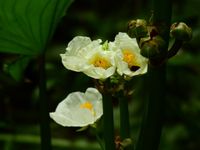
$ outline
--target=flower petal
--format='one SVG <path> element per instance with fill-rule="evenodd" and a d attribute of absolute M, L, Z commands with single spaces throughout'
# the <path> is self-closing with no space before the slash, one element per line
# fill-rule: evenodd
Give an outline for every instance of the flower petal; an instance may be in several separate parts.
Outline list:
<path fill-rule="evenodd" d="M 89 65 L 87 65 L 86 61 L 80 57 L 65 55 L 66 54 L 61 54 L 62 62 L 65 68 L 66 68 L 73 71 L 80 72 L 84 70 L 89 68 Z"/>
<path fill-rule="evenodd" d="M 74 92 L 69 94 L 64 100 L 59 103 L 57 107 L 55 112 L 51 112 L 50 115 L 50 116 L 54 121 L 63 126 L 68 126 L 68 127 L 72 126 L 77 127 L 81 127 L 86 126 L 92 124 L 98 119 L 102 116 L 103 112 L 102 107 L 102 96 L 98 91 L 97 89 L 92 88 L 88 88 L 85 93 L 79 92 Z"/>
<path fill-rule="evenodd" d="M 73 71 L 80 72 L 81 72 L 89 68 L 88 62 L 88 58 L 97 48 L 101 47 L 100 42 L 101 44 L 101 40 L 100 39 L 92 41 L 91 40 L 89 37 L 77 36 L 69 42 L 68 46 L 65 53 L 60 55 L 62 60 L 62 62 L 65 67 L 66 68 Z"/>
<path fill-rule="evenodd" d="M 110 50 L 103 50 L 101 46 L 100 48 L 96 49 L 96 51 L 88 57 L 88 64 L 90 64 L 90 67 L 87 69 L 83 71 L 86 75 L 96 79 L 105 79 L 109 77 L 114 74 L 116 69 L 115 58 L 115 52 Z M 102 66 L 101 64 L 102 62 Z"/>
<path fill-rule="evenodd" d="M 107 69 L 104 69 L 99 67 L 89 66 L 91 67 L 84 71 L 84 72 L 86 75 L 95 79 L 105 79 L 113 75 L 115 71 L 115 67 L 111 67 Z"/>
<path fill-rule="evenodd" d="M 131 77 L 136 75 L 143 74 L 147 72 L 148 60 L 140 54 L 140 49 L 135 39 L 130 38 L 126 33 L 121 33 L 121 32 L 115 37 L 115 41 L 114 42 L 116 46 L 117 47 L 120 49 L 116 50 L 116 52 L 115 59 L 117 67 L 117 71 L 119 75 L 123 75 L 123 74 Z"/>
<path fill-rule="evenodd" d="M 138 46 L 137 42 L 135 38 L 131 38 L 125 33 L 119 32 L 117 36 L 116 34 L 115 41 L 116 46 L 120 48 L 121 49 L 133 49 L 135 52 L 140 53 L 140 50 Z"/>
<path fill-rule="evenodd" d="M 88 37 L 81 36 L 77 36 L 73 38 L 69 43 L 67 48 L 66 49 L 68 53 L 69 51 L 71 55 L 76 55 L 81 48 L 82 50 L 82 48 L 87 46 L 88 45 L 92 42 L 90 38 Z"/>

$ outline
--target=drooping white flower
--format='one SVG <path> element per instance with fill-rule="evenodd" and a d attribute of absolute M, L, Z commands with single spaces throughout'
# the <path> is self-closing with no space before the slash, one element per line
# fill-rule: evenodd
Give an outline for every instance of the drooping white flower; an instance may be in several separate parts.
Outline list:
<path fill-rule="evenodd" d="M 104 46 L 100 43 L 102 42 L 100 39 L 92 41 L 89 37 L 77 36 L 69 43 L 65 54 L 61 54 L 62 62 L 65 67 L 70 70 L 78 72 L 82 72 L 91 77 L 97 79 L 104 79 L 109 77 L 113 74 L 114 74 L 116 68 L 115 64 L 113 51 L 108 50 L 112 48 L 112 44 L 108 43 L 107 50 L 104 50 Z"/>
<path fill-rule="evenodd" d="M 121 32 L 117 35 L 116 35 L 114 43 L 115 43 L 116 47 L 118 47 L 118 49 L 116 52 L 116 60 L 117 70 L 118 74 L 122 75 L 126 75 L 131 77 L 136 75 L 143 74 L 147 72 L 148 60 L 140 54 L 140 49 L 135 39 L 130 38 L 126 33 L 121 33 Z"/>
<path fill-rule="evenodd" d="M 63 126 L 70 127 L 83 127 L 85 126 L 94 124 L 102 115 L 103 114 L 102 101 L 102 96 L 97 89 L 93 88 L 88 88 L 85 93 L 79 92 L 74 92 L 69 94 L 64 100 L 59 103 L 55 111 L 50 113 L 50 116 L 54 121 Z"/>

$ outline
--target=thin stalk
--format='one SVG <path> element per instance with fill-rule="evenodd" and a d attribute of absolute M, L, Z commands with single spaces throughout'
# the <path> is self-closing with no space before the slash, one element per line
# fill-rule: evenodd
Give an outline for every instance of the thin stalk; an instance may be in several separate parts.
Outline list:
<path fill-rule="evenodd" d="M 123 141 L 126 138 L 130 138 L 130 125 L 129 116 L 128 103 L 127 99 L 120 97 L 119 103 L 120 109 L 120 137 Z"/>
<path fill-rule="evenodd" d="M 101 148 L 101 150 L 105 150 L 103 141 L 98 134 L 99 133 L 96 133 L 96 137 Z"/>
<path fill-rule="evenodd" d="M 40 128 L 41 146 L 41 150 L 51 150 L 51 134 L 49 122 L 50 122 L 48 107 L 48 104 L 46 92 L 46 81 L 45 64 L 45 53 L 43 53 L 39 58 L 39 70 L 40 74 L 39 85 L 39 94 L 40 112 Z"/>
<path fill-rule="evenodd" d="M 144 113 L 143 120 L 139 136 L 136 147 L 136 150 L 157 150 L 159 146 L 162 129 L 163 124 L 164 120 L 165 108 L 165 102 L 166 80 L 166 65 L 165 63 L 157 65 L 158 66 L 151 66 L 151 64 L 155 64 L 155 62 L 157 63 L 159 59 L 163 59 L 162 58 L 158 58 L 158 60 L 150 60 L 150 64 L 148 68 L 147 80 L 148 94 L 148 98 L 146 104 L 145 112 Z M 153 9 L 154 7 L 153 16 L 153 25 L 157 27 L 159 34 L 165 41 L 167 43 L 165 48 L 161 49 L 166 53 L 167 56 L 167 51 L 169 39 L 169 30 L 171 18 L 171 0 L 153 0 Z"/>
<path fill-rule="evenodd" d="M 182 41 L 176 39 L 173 45 L 169 51 L 168 52 L 168 57 L 167 55 L 168 59 L 176 55 L 180 48 L 181 48 L 183 41 Z"/>
<path fill-rule="evenodd" d="M 128 99 L 125 98 L 124 95 L 120 95 L 119 98 L 120 115 L 120 137 L 122 141 L 127 138 L 131 138 L 130 135 L 130 125 L 129 114 L 128 103 Z M 131 150 L 131 145 L 130 145 L 126 147 L 125 150 Z"/>
<path fill-rule="evenodd" d="M 104 126 L 103 130 L 104 134 L 105 150 L 115 150 L 114 135 L 114 129 L 113 112 L 113 108 L 112 99 L 110 95 L 108 94 L 104 94 L 103 101 L 103 126 Z"/>

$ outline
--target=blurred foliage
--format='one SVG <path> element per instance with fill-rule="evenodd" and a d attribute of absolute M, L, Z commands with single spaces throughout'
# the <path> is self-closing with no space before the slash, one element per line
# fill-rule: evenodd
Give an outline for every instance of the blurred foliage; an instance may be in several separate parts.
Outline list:
<path fill-rule="evenodd" d="M 93 39 L 100 38 L 104 40 L 114 40 L 114 36 L 120 31 L 126 32 L 127 23 L 130 19 L 143 18 L 148 19 L 151 14 L 151 10 L 147 0 L 126 0 L 122 1 L 92 0 L 76 0 L 69 8 L 66 16 L 63 17 L 54 35 L 52 41 L 47 49 L 47 59 L 46 65 L 47 75 L 48 97 L 50 105 L 49 111 L 53 111 L 59 102 L 67 96 L 67 94 L 73 91 L 83 91 L 89 86 L 93 86 L 91 79 L 80 73 L 76 73 L 66 70 L 63 66 L 59 54 L 64 53 L 68 42 L 75 36 L 80 35 L 89 36 Z M 165 123 L 160 150 L 199 150 L 200 144 L 200 91 L 200 41 L 200 16 L 199 11 L 200 1 L 196 0 L 173 0 L 173 17 L 172 22 L 179 21 L 185 21 L 193 30 L 193 39 L 189 42 L 184 44 L 181 50 L 174 58 L 170 59 L 167 68 L 167 98 Z M 20 58 L 18 54 L 12 54 L 0 53 L 0 145 L 0 149 L 8 150 L 13 148 L 13 142 L 16 147 L 26 147 L 26 149 L 37 149 L 38 144 L 33 141 L 31 145 L 25 142 L 14 141 L 7 139 L 4 135 L 11 135 L 26 134 L 34 137 L 39 135 L 38 122 L 39 110 L 38 97 L 38 75 L 37 64 L 33 58 L 25 66 L 24 59 Z M 136 141 L 143 111 L 145 94 L 146 88 L 142 77 L 137 77 L 132 81 L 135 88 L 132 101 L 130 103 L 132 132 L 133 140 Z M 84 145 L 85 149 L 89 149 L 91 142 L 96 142 L 93 134 L 88 130 L 76 133 L 77 128 L 64 128 L 56 124 L 52 120 L 52 139 L 58 138 L 70 143 L 75 143 L 72 147 L 81 149 L 76 142 L 85 139 L 89 141 Z M 118 127 L 118 110 L 116 109 L 115 123 Z M 16 65 L 15 69 L 9 68 L 9 64 Z M 11 39 L 16 37 L 8 35 L 6 38 Z M 19 64 L 14 63 L 18 60 L 20 60 Z M 26 46 L 27 39 L 24 37 Z M 1 14 L 3 14 L 3 10 L 0 10 Z M 25 25 L 23 21 L 19 23 Z M 20 71 L 21 66 L 24 71 Z M 59 150 L 59 146 L 54 148 Z M 11 27 L 12 21 L 8 27 Z M 16 78 L 12 77 L 14 73 Z M 68 144 L 63 147 L 68 147 Z M 14 32 L 19 35 L 17 31 Z"/>

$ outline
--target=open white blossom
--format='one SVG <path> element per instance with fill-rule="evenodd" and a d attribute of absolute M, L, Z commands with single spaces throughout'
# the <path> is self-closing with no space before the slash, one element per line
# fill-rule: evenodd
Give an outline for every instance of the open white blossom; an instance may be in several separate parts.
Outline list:
<path fill-rule="evenodd" d="M 63 126 L 70 127 L 83 127 L 94 124 L 102 115 L 103 114 L 102 101 L 102 96 L 97 89 L 93 88 L 88 88 L 85 93 L 79 92 L 74 92 L 69 94 L 64 100 L 59 103 L 55 111 L 50 113 L 50 116 L 54 121 Z"/>
<path fill-rule="evenodd" d="M 117 72 L 121 75 L 126 75 L 131 77 L 136 75 L 143 74 L 147 72 L 148 60 L 140 54 L 140 49 L 135 39 L 130 38 L 126 33 L 121 33 L 121 32 L 117 35 L 116 35 L 114 43 L 115 45 L 118 49 L 116 52 L 116 58 Z"/>
<path fill-rule="evenodd" d="M 69 43 L 65 54 L 61 54 L 62 62 L 65 67 L 70 70 L 78 72 L 82 72 L 91 77 L 97 79 L 104 79 L 109 77 L 114 74 L 116 67 L 114 59 L 114 52 L 108 49 L 112 49 L 112 44 L 108 44 L 106 51 L 101 43 L 102 42 L 100 39 L 92 41 L 89 37 L 79 36 L 77 36 L 70 42 Z"/>

